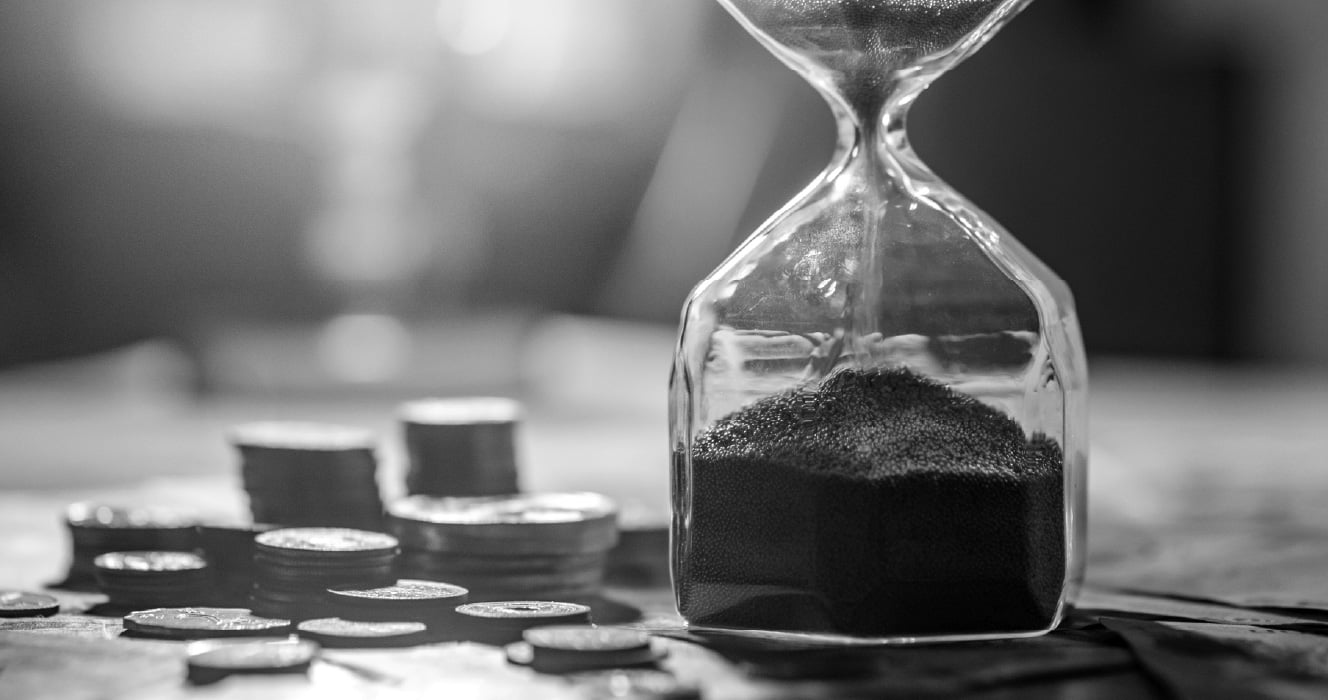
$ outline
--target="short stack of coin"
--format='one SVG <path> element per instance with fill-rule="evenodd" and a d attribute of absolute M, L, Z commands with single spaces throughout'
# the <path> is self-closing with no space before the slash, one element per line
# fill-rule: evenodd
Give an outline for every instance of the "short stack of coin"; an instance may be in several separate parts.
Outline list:
<path fill-rule="evenodd" d="M 432 628 L 443 628 L 452 623 L 456 617 L 455 608 L 468 602 L 469 592 L 463 587 L 443 582 L 408 579 L 402 579 L 389 586 L 366 589 L 330 589 L 327 593 L 327 602 L 337 617 L 355 621 L 385 621 L 389 622 L 416 621 L 425 623 Z"/>
<path fill-rule="evenodd" d="M 670 582 L 670 527 L 668 511 L 665 507 L 649 508 L 639 503 L 624 503 L 618 517 L 619 542 L 609 553 L 605 580 L 612 585 L 631 587 L 667 587 Z"/>
<path fill-rule="evenodd" d="M 65 521 L 71 537 L 72 557 L 68 576 L 62 587 L 81 589 L 95 589 L 96 571 L 95 560 L 97 556 L 110 552 L 135 551 L 192 551 L 197 545 L 194 522 L 180 514 L 158 509 L 121 507 L 92 503 L 74 503 L 67 508 Z"/>
<path fill-rule="evenodd" d="M 254 556 L 256 547 L 254 537 L 275 527 L 267 525 L 257 525 L 234 522 L 211 521 L 198 525 L 198 543 L 213 574 L 213 588 L 209 597 L 211 603 L 227 606 L 243 605 L 247 600 L 255 578 Z"/>
<path fill-rule="evenodd" d="M 643 631 L 581 624 L 541 626 L 528 629 L 523 632 L 524 644 L 529 646 L 529 659 L 514 659 L 515 654 L 525 655 L 526 649 L 509 649 L 509 660 L 528 665 L 538 672 L 562 674 L 610 668 L 629 668 L 653 665 L 663 656 L 652 647 L 650 636 Z"/>
<path fill-rule="evenodd" d="M 396 580 L 394 573 L 398 544 L 397 538 L 383 533 L 341 528 L 290 528 L 267 531 L 255 537 L 255 581 L 250 605 L 259 615 L 299 620 L 328 616 L 331 612 L 326 602 L 327 590 L 333 588 L 373 588 L 389 585 Z"/>
<path fill-rule="evenodd" d="M 471 601 L 527 600 L 574 600 L 594 597 L 601 591 L 607 553 L 617 541 L 616 505 L 600 494 L 582 492 L 511 495 L 498 497 L 442 498 L 411 496 L 389 504 L 389 526 L 402 542 L 401 571 L 403 576 L 452 582 L 469 589 Z"/>
<path fill-rule="evenodd" d="M 164 551 L 139 551 L 135 552 L 113 552 L 100 555 L 94 560 L 98 585 L 108 597 L 111 605 L 122 608 L 135 609 L 192 605 L 206 596 L 211 576 L 204 558 L 192 553 Z"/>
<path fill-rule="evenodd" d="M 480 496 L 509 494 L 518 492 L 515 432 L 521 413 L 520 404 L 510 398 L 472 398 L 428 399 L 409 402 L 400 407 L 399 412 L 409 463 L 406 479 L 407 493 L 412 494 L 443 496 Z"/>
<path fill-rule="evenodd" d="M 286 526 L 333 526 L 376 530 L 382 525 L 382 504 L 376 477 L 377 465 L 374 436 L 369 431 L 343 426 L 294 422 L 265 422 L 241 425 L 232 429 L 230 439 L 240 454 L 242 477 L 254 522 Z"/>

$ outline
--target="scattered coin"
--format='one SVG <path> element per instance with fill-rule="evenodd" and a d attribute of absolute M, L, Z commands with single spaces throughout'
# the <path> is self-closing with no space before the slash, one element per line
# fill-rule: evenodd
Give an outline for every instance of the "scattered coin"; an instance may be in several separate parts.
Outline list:
<path fill-rule="evenodd" d="M 248 608 L 185 607 L 181 608 L 161 608 L 134 612 L 124 617 L 124 629 L 143 635 L 176 639 L 193 639 L 219 637 L 256 636 L 267 634 L 286 634 L 292 626 L 291 620 L 255 616 Z"/>
<path fill-rule="evenodd" d="M 497 645 L 504 645 L 521 640 L 522 632 L 532 627 L 545 625 L 590 623 L 590 607 L 581 604 L 553 601 L 499 601 L 466 604 L 456 608 L 457 619 L 452 630 L 453 634 L 462 639 Z"/>
<path fill-rule="evenodd" d="M 304 673 L 319 653 L 319 646 L 314 642 L 292 638 L 278 639 L 259 639 L 212 640 L 192 643 L 186 648 L 189 679 L 196 684 L 214 682 L 228 675 L 242 673 L 251 674 Z"/>
<path fill-rule="evenodd" d="M 50 595 L 8 590 L 0 590 L 0 618 L 41 617 L 49 617 L 59 612 L 60 605 L 58 599 Z"/>
<path fill-rule="evenodd" d="M 390 647 L 413 646 L 429 642 L 425 623 L 406 621 L 357 621 L 338 618 L 321 618 L 301 622 L 297 627 L 298 633 L 327 647 L 349 648 L 366 647 L 379 648 Z"/>
<path fill-rule="evenodd" d="M 273 530 L 259 534 L 254 538 L 259 551 L 275 552 L 280 555 L 294 557 L 307 552 L 314 556 L 326 556 L 330 559 L 340 554 L 389 554 L 395 552 L 399 544 L 397 538 L 387 534 L 347 528 L 312 527 L 308 528 L 288 528 Z"/>

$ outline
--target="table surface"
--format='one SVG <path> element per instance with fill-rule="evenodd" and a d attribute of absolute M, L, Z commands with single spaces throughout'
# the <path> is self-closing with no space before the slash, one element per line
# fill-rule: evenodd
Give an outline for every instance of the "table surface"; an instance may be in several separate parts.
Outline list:
<path fill-rule="evenodd" d="M 1243 370 L 1153 363 L 1100 362 L 1093 366 L 1088 600 L 1104 612 L 1084 611 L 1063 630 L 1035 641 L 877 649 L 871 675 L 835 680 L 758 678 L 708 647 L 666 638 L 658 642 L 670 652 L 662 666 L 716 698 L 882 697 L 955 696 L 987 698 L 1256 697 L 1328 697 L 1328 507 L 1328 376 L 1308 372 Z M 279 399 L 252 396 L 194 399 L 144 382 L 132 365 L 142 359 L 122 355 L 100 361 L 0 376 L 0 588 L 36 589 L 60 577 L 69 555 L 60 517 L 66 503 L 86 499 L 196 507 L 213 514 L 238 513 L 243 507 L 232 457 L 221 438 L 226 425 L 255 418 L 296 417 L 370 425 L 391 435 L 393 397 Z M 332 651 L 306 678 L 232 678 L 204 689 L 183 684 L 183 650 L 178 644 L 116 638 L 116 619 L 86 624 L 78 635 L 0 630 L 0 698 L 413 697 L 442 691 L 444 697 L 591 697 L 588 687 L 507 664 L 500 650 L 479 644 L 451 643 L 398 651 Z M 607 493 L 651 517 L 664 518 L 667 465 L 662 404 L 649 398 L 662 382 L 624 375 L 575 396 L 533 393 L 521 440 L 526 489 L 591 489 Z M 668 590 L 615 590 L 610 593 L 663 622 L 673 617 Z M 389 491 L 400 473 L 399 450 L 384 449 L 384 485 Z M 1121 590 L 1149 597 L 1112 597 Z"/>

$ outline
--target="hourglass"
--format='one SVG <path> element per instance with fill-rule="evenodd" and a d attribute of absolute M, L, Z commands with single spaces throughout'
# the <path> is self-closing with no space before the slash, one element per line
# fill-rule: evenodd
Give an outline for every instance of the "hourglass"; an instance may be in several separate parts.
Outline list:
<path fill-rule="evenodd" d="M 671 383 L 673 571 L 677 608 L 692 628 L 891 643 L 1033 636 L 1054 629 L 1077 590 L 1083 573 L 1086 450 L 1086 365 L 1072 299 L 1067 286 L 992 219 L 937 178 L 911 151 L 904 126 L 909 107 L 929 83 L 990 40 L 1029 0 L 719 0 L 749 32 L 823 94 L 837 118 L 839 138 L 831 163 L 806 189 L 769 219 L 692 292 L 685 304 Z"/>

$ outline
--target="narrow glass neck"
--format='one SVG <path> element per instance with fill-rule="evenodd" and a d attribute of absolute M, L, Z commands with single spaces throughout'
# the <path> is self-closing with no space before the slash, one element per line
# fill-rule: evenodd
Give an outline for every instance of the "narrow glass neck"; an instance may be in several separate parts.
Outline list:
<path fill-rule="evenodd" d="M 926 84 L 896 84 L 888 91 L 873 98 L 862 96 L 850 101 L 851 96 L 841 92 L 827 92 L 826 96 L 837 121 L 838 133 L 835 159 L 839 168 L 852 168 L 863 174 L 888 176 L 902 174 L 899 160 L 909 161 L 915 167 L 922 167 L 913 156 L 906 129 L 907 117 L 913 102 Z"/>

